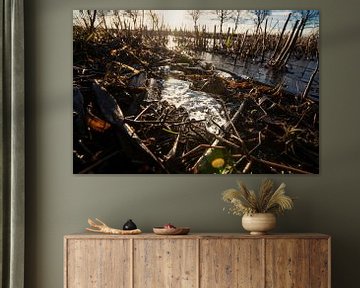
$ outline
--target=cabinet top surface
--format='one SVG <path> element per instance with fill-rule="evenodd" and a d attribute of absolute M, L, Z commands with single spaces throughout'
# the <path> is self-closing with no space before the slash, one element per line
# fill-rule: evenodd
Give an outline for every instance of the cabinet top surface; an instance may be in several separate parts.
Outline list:
<path fill-rule="evenodd" d="M 331 237 L 328 235 L 317 233 L 297 233 L 275 234 L 257 235 L 253 235 L 242 233 L 190 233 L 187 235 L 157 235 L 153 233 L 144 233 L 136 235 L 115 235 L 96 233 L 91 233 L 86 232 L 82 233 L 71 234 L 63 236 L 66 239 L 165 239 L 163 238 L 170 239 L 211 239 L 275 239 L 328 239 Z"/>

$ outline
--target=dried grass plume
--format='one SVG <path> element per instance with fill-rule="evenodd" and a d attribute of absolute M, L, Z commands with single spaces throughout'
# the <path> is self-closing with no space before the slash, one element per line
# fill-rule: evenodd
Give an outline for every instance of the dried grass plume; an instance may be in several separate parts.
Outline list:
<path fill-rule="evenodd" d="M 276 190 L 273 189 L 274 184 L 272 180 L 264 179 L 261 184 L 257 193 L 253 190 L 249 190 L 243 182 L 238 181 L 238 189 L 233 188 L 225 190 L 222 194 L 222 199 L 226 202 L 230 204 L 229 212 L 234 215 L 246 215 L 258 213 L 266 213 L 283 214 L 287 210 L 293 209 L 294 205 L 294 199 L 287 195 L 285 195 L 285 189 L 286 185 L 282 182 Z"/>

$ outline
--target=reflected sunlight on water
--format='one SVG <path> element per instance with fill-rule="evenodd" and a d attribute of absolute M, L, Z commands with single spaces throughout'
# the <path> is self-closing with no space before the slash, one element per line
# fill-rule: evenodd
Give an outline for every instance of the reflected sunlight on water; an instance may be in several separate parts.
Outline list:
<path fill-rule="evenodd" d="M 188 113 L 190 119 L 199 120 L 205 120 L 206 127 L 211 133 L 219 133 L 219 126 L 223 126 L 226 122 L 225 116 L 221 104 L 209 94 L 204 92 L 191 90 L 190 87 L 190 82 L 171 78 L 168 79 L 163 82 L 163 89 L 161 95 L 163 100 L 176 107 L 176 108 L 183 107 Z M 217 123 L 216 126 L 213 122 Z"/>

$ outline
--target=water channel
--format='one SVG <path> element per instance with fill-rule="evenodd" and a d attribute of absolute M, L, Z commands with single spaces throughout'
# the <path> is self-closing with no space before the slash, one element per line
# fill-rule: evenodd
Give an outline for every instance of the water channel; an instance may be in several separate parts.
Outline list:
<path fill-rule="evenodd" d="M 259 61 L 254 59 L 249 59 L 246 61 L 238 60 L 234 66 L 234 58 L 227 56 L 206 52 L 203 52 L 196 55 L 204 61 L 213 64 L 216 68 L 227 70 L 241 77 L 254 79 L 265 84 L 274 85 L 282 83 L 285 90 L 293 94 L 302 94 L 312 74 L 316 68 L 316 60 L 298 59 L 292 57 L 290 58 L 286 67 L 285 71 L 277 72 L 264 66 L 265 63 L 259 63 Z M 312 87 L 309 92 L 309 97 L 318 100 L 319 98 L 319 73 L 316 74 Z M 167 47 L 170 49 L 174 49 L 178 46 L 174 36 L 169 36 Z"/>
<path fill-rule="evenodd" d="M 205 52 L 196 55 L 205 62 L 213 64 L 218 69 L 223 69 L 244 78 L 250 78 L 263 83 L 271 85 L 276 85 L 281 83 L 286 91 L 295 94 L 301 94 L 304 90 L 311 75 L 315 69 L 316 65 L 316 61 L 300 60 L 293 60 L 288 63 L 286 71 L 276 73 L 272 70 L 267 68 L 262 64 L 251 61 L 238 61 L 234 66 L 234 58 Z M 162 100 L 178 108 L 183 107 L 188 113 L 190 119 L 199 120 L 203 120 L 208 131 L 215 133 L 219 133 L 219 127 L 223 126 L 226 122 L 225 114 L 221 105 L 211 94 L 200 91 L 195 91 L 190 88 L 190 82 L 171 77 L 170 66 L 164 66 L 170 76 L 163 81 L 162 86 L 163 88 L 161 94 Z M 314 84 L 309 93 L 312 98 L 319 99 L 319 77 L 317 73 Z M 168 48 L 175 49 L 176 45 L 176 41 L 174 41 L 174 37 L 169 36 Z M 217 70 L 219 76 L 225 78 L 231 77 L 231 75 L 225 72 Z"/>

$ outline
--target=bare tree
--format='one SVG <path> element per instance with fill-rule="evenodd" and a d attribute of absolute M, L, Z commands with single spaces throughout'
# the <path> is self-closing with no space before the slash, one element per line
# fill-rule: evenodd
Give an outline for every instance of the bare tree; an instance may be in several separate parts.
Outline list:
<path fill-rule="evenodd" d="M 258 34 L 259 30 L 261 25 L 264 21 L 270 14 L 271 13 L 270 10 L 252 10 L 252 12 L 254 15 L 255 16 L 254 21 L 256 25 L 256 30 L 255 34 Z"/>
<path fill-rule="evenodd" d="M 120 15 L 119 10 L 112 10 L 113 16 L 112 24 L 117 28 L 115 29 L 122 30 L 123 26 Z"/>
<path fill-rule="evenodd" d="M 242 14 L 243 14 L 243 10 L 235 10 L 233 14 L 232 15 L 231 19 L 233 20 L 234 24 L 234 32 L 236 32 L 238 27 L 241 22 Z"/>
<path fill-rule="evenodd" d="M 213 14 L 216 16 L 215 20 L 219 20 L 220 24 L 220 31 L 219 29 L 220 34 L 222 34 L 223 24 L 227 22 L 232 19 L 232 16 L 234 11 L 232 10 L 214 10 Z"/>
<path fill-rule="evenodd" d="M 95 29 L 95 23 L 97 15 L 97 10 L 79 10 L 79 13 L 82 20 L 86 28 L 90 30 L 89 31 L 91 34 Z"/>
<path fill-rule="evenodd" d="M 141 10 L 141 17 L 140 21 L 141 21 L 140 25 L 141 29 L 143 29 L 145 24 L 144 25 L 145 21 L 145 10 Z"/>
<path fill-rule="evenodd" d="M 303 20 L 303 25 L 302 25 L 299 37 L 301 37 L 305 28 L 310 28 L 310 27 L 314 28 L 319 27 L 319 10 L 295 10 L 294 9 L 293 14 L 297 20 Z"/>
<path fill-rule="evenodd" d="M 152 23 L 152 29 L 155 30 L 155 29 L 159 30 L 159 23 L 160 21 L 159 16 L 155 11 L 151 10 L 149 10 L 148 15 L 150 16 Z"/>
<path fill-rule="evenodd" d="M 110 11 L 108 10 L 99 10 L 98 13 L 98 17 L 101 19 L 99 25 L 102 25 L 106 31 L 108 31 L 107 18 L 108 14 L 109 16 Z"/>
<path fill-rule="evenodd" d="M 194 28 L 196 32 L 197 30 L 197 24 L 202 12 L 201 10 L 190 10 L 189 9 L 188 14 L 192 19 L 194 23 Z"/>
<path fill-rule="evenodd" d="M 138 10 L 124 10 L 123 14 L 131 20 L 133 24 L 133 29 L 135 30 L 137 27 L 137 21 L 140 15 L 140 11 Z"/>

